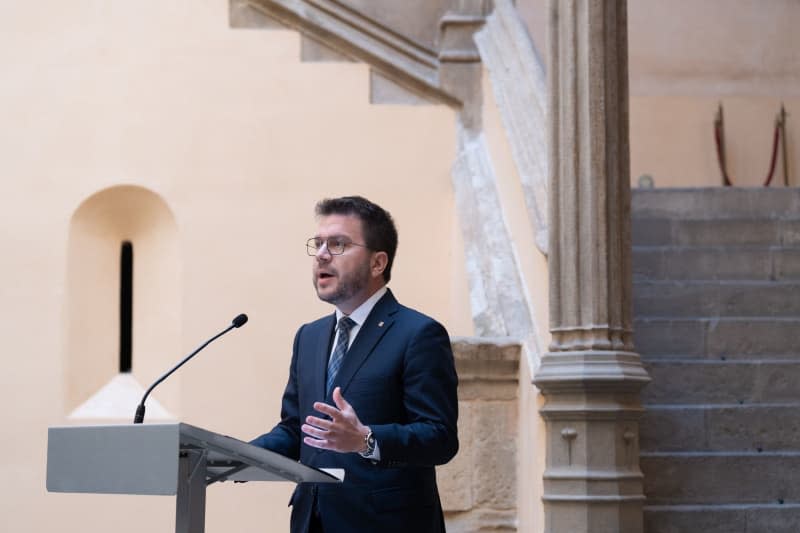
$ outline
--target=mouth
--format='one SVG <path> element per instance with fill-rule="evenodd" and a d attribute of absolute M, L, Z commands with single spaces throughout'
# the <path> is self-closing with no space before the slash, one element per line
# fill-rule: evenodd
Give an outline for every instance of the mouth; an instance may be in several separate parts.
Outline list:
<path fill-rule="evenodd" d="M 334 278 L 335 277 L 332 273 L 326 272 L 318 272 L 317 277 L 318 281 L 323 281 Z"/>

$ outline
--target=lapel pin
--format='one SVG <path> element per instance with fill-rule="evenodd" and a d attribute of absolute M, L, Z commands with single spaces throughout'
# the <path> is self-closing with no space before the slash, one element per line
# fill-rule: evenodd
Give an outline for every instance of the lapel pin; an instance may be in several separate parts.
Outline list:
<path fill-rule="evenodd" d="M 383 321 L 382 321 L 378 323 L 378 327 L 383 327 L 384 323 Z"/>

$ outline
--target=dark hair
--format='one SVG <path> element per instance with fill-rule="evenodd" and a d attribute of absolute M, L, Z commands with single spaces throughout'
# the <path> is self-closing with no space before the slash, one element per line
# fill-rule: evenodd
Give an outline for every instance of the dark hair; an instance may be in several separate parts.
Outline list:
<path fill-rule="evenodd" d="M 361 220 L 363 234 L 367 248 L 373 251 L 382 251 L 387 253 L 388 259 L 387 265 L 383 273 L 384 281 L 388 283 L 391 277 L 391 271 L 398 244 L 398 234 L 393 220 L 389 212 L 379 206 L 360 196 L 348 196 L 339 198 L 325 199 L 317 203 L 315 210 L 316 216 L 326 216 L 335 214 L 344 215 L 354 215 Z"/>

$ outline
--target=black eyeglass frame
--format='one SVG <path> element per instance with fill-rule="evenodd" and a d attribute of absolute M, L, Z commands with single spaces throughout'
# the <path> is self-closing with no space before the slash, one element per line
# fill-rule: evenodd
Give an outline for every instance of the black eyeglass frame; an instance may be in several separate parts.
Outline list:
<path fill-rule="evenodd" d="M 333 256 L 338 255 L 342 255 L 349 245 L 363 247 L 369 249 L 367 245 L 356 243 L 340 237 L 329 237 L 325 239 L 322 239 L 318 237 L 312 237 L 306 241 L 306 250 L 308 255 L 314 257 L 318 255 L 320 249 L 324 246 L 328 253 Z M 331 248 L 330 241 L 333 240 L 339 240 L 333 248 Z M 316 241 L 322 241 L 318 246 Z"/>

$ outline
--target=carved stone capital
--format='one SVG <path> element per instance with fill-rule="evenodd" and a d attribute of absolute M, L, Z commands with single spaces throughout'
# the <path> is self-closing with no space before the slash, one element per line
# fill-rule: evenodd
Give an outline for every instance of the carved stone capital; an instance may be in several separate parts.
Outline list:
<path fill-rule="evenodd" d="M 579 351 L 570 351 L 548 352 L 542 357 L 541 364 L 535 375 L 534 382 L 545 395 L 578 392 L 585 394 L 600 392 L 637 393 L 651 380 L 642 365 L 640 357 L 637 353 L 629 351 L 597 350 L 581 350 Z"/>
<path fill-rule="evenodd" d="M 515 400 L 517 396 L 521 350 L 520 342 L 509 338 L 459 337 L 452 340 L 452 344 L 459 381 L 459 400 Z"/>

